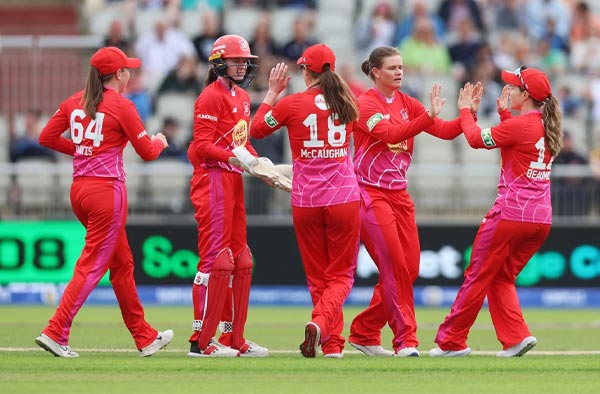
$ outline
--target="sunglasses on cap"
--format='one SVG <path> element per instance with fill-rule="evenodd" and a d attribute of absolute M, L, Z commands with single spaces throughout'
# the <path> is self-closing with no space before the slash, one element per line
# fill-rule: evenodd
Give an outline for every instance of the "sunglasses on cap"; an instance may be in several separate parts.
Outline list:
<path fill-rule="evenodd" d="M 526 70 L 528 68 L 525 66 L 520 66 L 520 67 L 516 69 L 513 73 L 518 77 L 520 81 L 522 86 L 523 86 L 524 90 L 528 92 L 528 87 L 524 80 L 523 76 L 522 75 L 522 71 Z"/>

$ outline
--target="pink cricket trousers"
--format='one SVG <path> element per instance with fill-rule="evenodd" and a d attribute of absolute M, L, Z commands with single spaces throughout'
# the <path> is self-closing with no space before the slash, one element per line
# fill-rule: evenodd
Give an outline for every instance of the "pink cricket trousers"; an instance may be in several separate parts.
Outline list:
<path fill-rule="evenodd" d="M 374 290 L 370 305 L 354 319 L 351 326 L 349 342 L 370 346 L 381 344 L 381 329 L 388 323 L 393 333 L 392 345 L 396 351 L 406 347 L 415 347 L 419 344 L 416 333 L 417 329 L 414 306 L 413 282 L 418 278 L 420 258 L 420 247 L 412 199 L 406 190 L 385 190 L 361 185 L 361 238 L 366 248 L 379 270 L 379 280 Z"/>
<path fill-rule="evenodd" d="M 438 329 L 435 341 L 442 350 L 461 350 L 467 347 L 468 332 L 474 323 L 487 295 L 489 309 L 497 337 L 504 349 L 514 346 L 531 334 L 522 314 L 515 285 L 516 278 L 536 251 L 541 247 L 550 232 L 551 224 L 519 222 L 500 219 L 500 212 L 491 210 L 480 226 L 474 242 L 469 266 L 464 275 L 464 281 L 457 295 L 450 312 Z"/>
<path fill-rule="evenodd" d="M 154 341 L 159 333 L 145 320 L 143 307 L 138 296 L 134 279 L 134 262 L 125 231 L 125 226 L 127 215 L 127 194 L 124 182 L 104 178 L 76 177 L 73 181 L 70 194 L 71 202 L 74 213 L 86 229 L 85 246 L 75 266 L 73 277 L 65 289 L 58 306 L 43 333 L 61 345 L 68 345 L 70 331 L 74 317 L 105 273 L 110 269 L 110 280 L 122 313 L 122 317 L 135 342 L 137 348 L 142 349 Z"/>
<path fill-rule="evenodd" d="M 345 340 L 342 336 L 344 322 L 342 307 L 349 294 L 354 282 L 359 244 L 360 225 L 359 212 L 359 201 L 323 207 L 308 208 L 304 207 L 292 207 L 293 222 L 310 293 L 314 307 L 312 313 L 312 321 L 320 327 L 323 354 L 341 353 L 345 344 Z"/>

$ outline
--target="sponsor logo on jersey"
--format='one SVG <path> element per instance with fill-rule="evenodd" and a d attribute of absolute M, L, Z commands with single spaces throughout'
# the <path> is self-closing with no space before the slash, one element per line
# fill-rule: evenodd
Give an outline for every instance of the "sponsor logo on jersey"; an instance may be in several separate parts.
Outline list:
<path fill-rule="evenodd" d="M 395 153 L 399 153 L 403 152 L 408 151 L 408 143 L 406 140 L 399 143 L 393 144 L 387 144 L 389 149 L 393 152 Z"/>
<path fill-rule="evenodd" d="M 214 121 L 216 122 L 218 117 L 206 114 L 198 114 L 197 117 L 199 119 L 204 119 Z"/>
<path fill-rule="evenodd" d="M 250 103 L 248 102 L 244 102 L 244 115 L 246 116 L 250 116 L 251 111 L 250 108 Z"/>
<path fill-rule="evenodd" d="M 327 110 L 328 108 L 328 107 L 324 98 L 323 94 L 319 94 L 317 95 L 316 95 L 314 100 L 315 104 L 315 106 L 321 110 Z"/>
<path fill-rule="evenodd" d="M 380 122 L 383 118 L 384 120 L 384 115 L 380 113 L 376 113 L 369 118 L 367 122 L 367 126 L 369 130 L 370 131 L 374 130 L 373 129 L 379 121 Z"/>
<path fill-rule="evenodd" d="M 496 144 L 492 137 L 491 130 L 490 128 L 486 128 L 481 131 L 481 135 L 483 142 L 486 147 L 492 147 L 496 146 Z"/>
<path fill-rule="evenodd" d="M 278 124 L 277 120 L 273 117 L 272 112 L 272 110 L 270 110 L 265 114 L 264 119 L 268 126 L 272 128 L 276 127 Z"/>
<path fill-rule="evenodd" d="M 146 130 L 144 130 L 138 134 L 137 137 L 139 139 L 140 139 L 147 135 L 147 134 Z"/>
<path fill-rule="evenodd" d="M 247 123 L 245 119 L 240 119 L 234 128 L 232 134 L 232 138 L 234 146 L 238 147 L 242 147 L 246 145 L 247 139 Z"/>

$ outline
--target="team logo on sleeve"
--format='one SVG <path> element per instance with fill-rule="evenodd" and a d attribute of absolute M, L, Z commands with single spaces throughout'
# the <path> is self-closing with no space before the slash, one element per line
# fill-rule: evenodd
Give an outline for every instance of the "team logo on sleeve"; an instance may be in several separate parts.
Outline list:
<path fill-rule="evenodd" d="M 367 126 L 370 132 L 371 132 L 376 125 L 379 122 L 384 118 L 383 114 L 379 113 L 376 113 L 369 118 L 367 122 Z"/>
<path fill-rule="evenodd" d="M 247 139 L 247 123 L 245 119 L 240 119 L 234 128 L 232 134 L 232 140 L 235 147 L 242 147 L 246 145 Z"/>
<path fill-rule="evenodd" d="M 483 142 L 486 147 L 492 147 L 496 146 L 496 144 L 492 136 L 491 130 L 490 128 L 486 128 L 481 131 L 481 135 Z"/>
<path fill-rule="evenodd" d="M 264 119 L 268 126 L 272 128 L 276 127 L 278 125 L 278 121 L 274 118 L 272 114 L 272 110 L 270 110 L 265 114 Z"/>

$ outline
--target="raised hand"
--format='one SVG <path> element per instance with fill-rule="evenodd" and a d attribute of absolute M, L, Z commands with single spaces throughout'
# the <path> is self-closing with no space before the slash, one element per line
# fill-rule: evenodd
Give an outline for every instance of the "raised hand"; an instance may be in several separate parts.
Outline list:
<path fill-rule="evenodd" d="M 466 82 L 464 87 L 459 90 L 459 95 L 457 103 L 459 110 L 467 108 L 467 109 L 471 109 L 472 105 L 474 86 L 470 82 Z"/>
<path fill-rule="evenodd" d="M 442 108 L 446 101 L 446 99 L 440 97 L 441 90 L 442 88 L 440 84 L 433 84 L 432 88 L 430 92 L 430 106 L 429 113 L 431 118 L 435 117 L 440 113 Z"/>
<path fill-rule="evenodd" d="M 287 71 L 288 67 L 284 62 L 280 62 L 275 65 L 271 70 L 269 80 L 269 91 L 274 94 L 279 95 L 288 85 L 291 77 L 287 75 Z"/>
<path fill-rule="evenodd" d="M 496 101 L 497 107 L 497 112 L 500 113 L 507 109 L 508 109 L 508 102 L 510 91 L 513 88 L 509 85 L 505 85 L 502 90 L 501 95 Z"/>
<path fill-rule="evenodd" d="M 477 113 L 481 103 L 483 92 L 483 86 L 481 82 L 477 82 L 474 87 L 471 97 L 471 104 L 470 108 L 472 113 L 475 114 Z"/>

